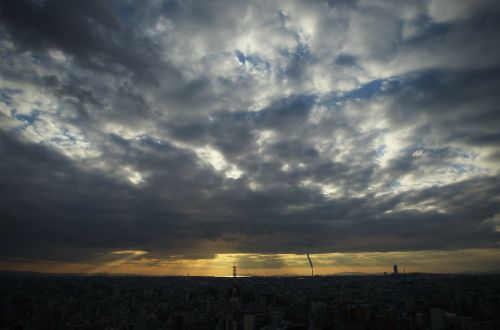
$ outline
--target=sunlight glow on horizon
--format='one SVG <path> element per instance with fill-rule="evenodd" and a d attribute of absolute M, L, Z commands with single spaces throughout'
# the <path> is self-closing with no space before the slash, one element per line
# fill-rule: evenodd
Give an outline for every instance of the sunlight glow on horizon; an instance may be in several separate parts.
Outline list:
<path fill-rule="evenodd" d="M 164 259 L 148 257 L 148 251 L 114 251 L 106 255 L 113 259 L 107 260 L 100 258 L 81 263 L 45 262 L 37 262 L 26 260 L 19 260 L 15 262 L 1 262 L 0 268 L 12 271 L 31 271 L 53 273 L 70 273 L 91 274 L 100 273 L 168 276 L 203 276 L 232 277 L 230 270 L 235 260 L 239 277 L 258 276 L 310 276 L 310 269 L 306 256 L 301 254 L 217 254 L 211 259 Z M 348 273 L 391 273 L 393 264 L 399 265 L 400 269 L 408 272 L 451 273 L 472 270 L 485 272 L 498 271 L 495 267 L 500 255 L 500 251 L 493 249 L 467 249 L 469 250 L 449 251 L 391 252 L 310 254 L 314 264 L 314 274 L 321 276 Z"/>

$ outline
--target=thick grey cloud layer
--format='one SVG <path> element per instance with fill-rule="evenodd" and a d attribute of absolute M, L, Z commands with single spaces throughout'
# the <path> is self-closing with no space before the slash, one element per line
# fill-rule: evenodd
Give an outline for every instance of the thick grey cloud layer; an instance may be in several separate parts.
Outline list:
<path fill-rule="evenodd" d="M 0 3 L 0 156 L 0 252 L 3 258 L 28 258 L 48 260 L 81 261 L 103 251 L 144 250 L 158 258 L 176 255 L 197 258 L 225 252 L 280 253 L 496 248 L 500 239 L 500 112 L 498 108 L 500 84 L 500 6 L 493 1 L 415 1 L 410 4 L 396 1 L 255 1 L 169 1 L 127 2 L 111 1 L 7 0 Z"/>

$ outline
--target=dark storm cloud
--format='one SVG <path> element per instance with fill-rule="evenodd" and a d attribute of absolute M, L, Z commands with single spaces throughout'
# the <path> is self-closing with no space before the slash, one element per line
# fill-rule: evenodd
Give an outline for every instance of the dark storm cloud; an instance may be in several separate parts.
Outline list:
<path fill-rule="evenodd" d="M 46 147 L 20 142 L 8 135 L 2 134 L 1 151 L 3 155 L 9 155 L 9 159 L 2 163 L 2 194 L 3 205 L 7 206 L 3 211 L 2 249 L 3 253 L 28 253 L 43 254 L 44 248 L 56 250 L 65 246 L 84 249 L 89 246 L 105 249 L 126 249 L 131 246 L 147 249 L 150 244 L 157 245 L 158 249 L 184 245 L 175 239 L 177 235 L 190 237 L 194 240 L 200 237 L 185 220 L 189 215 L 179 213 L 183 206 L 172 199 L 182 200 L 186 194 L 193 196 L 186 190 L 194 179 L 201 190 L 204 186 L 203 181 L 210 181 L 210 172 L 204 173 L 193 164 L 193 158 L 168 146 L 157 147 L 148 142 L 133 146 L 126 145 L 130 152 L 124 155 L 114 154 L 115 158 L 138 157 L 144 161 L 137 167 L 146 166 L 150 169 L 163 167 L 167 169 L 156 171 L 153 179 L 161 180 L 162 186 L 153 186 L 142 194 L 128 184 L 87 172 L 75 166 L 69 159 L 54 152 Z M 155 159 L 140 157 L 140 148 L 155 148 L 162 155 Z M 51 251 L 56 256 L 66 251 Z M 111 142 L 116 148 L 119 144 Z M 192 170 L 195 175 L 187 174 Z M 39 248 L 32 251 L 34 245 Z M 175 198 L 171 195 L 175 190 Z M 165 191 L 165 185 L 169 190 Z"/>
<path fill-rule="evenodd" d="M 2 164 L 2 201 L 7 206 L 3 211 L 2 250 L 7 256 L 40 257 L 49 250 L 52 257 L 73 260 L 90 256 L 86 248 L 101 250 L 134 249 L 180 251 L 187 255 L 195 252 L 198 241 L 204 239 L 230 241 L 238 252 L 303 252 L 304 247 L 315 252 L 342 251 L 387 251 L 394 250 L 494 246 L 499 237 L 484 220 L 500 211 L 495 199 L 500 193 L 498 179 L 490 178 L 426 190 L 415 194 L 403 194 L 392 200 L 379 199 L 372 196 L 359 199 L 344 199 L 327 202 L 320 196 L 300 189 L 272 189 L 268 192 L 255 193 L 237 186 L 226 192 L 217 190 L 223 183 L 223 179 L 197 167 L 192 155 L 147 141 L 134 146 L 126 145 L 128 155 L 112 157 L 126 161 L 130 157 L 137 160 L 137 167 L 154 173 L 146 187 L 138 188 L 104 177 L 95 176 L 73 166 L 69 160 L 39 146 L 22 144 L 8 136 L 2 135 L 2 155 L 9 155 L 9 161 Z M 400 204 L 414 205 L 429 201 L 449 211 L 446 215 L 435 211 L 422 212 L 417 210 L 386 212 Z M 313 205 L 303 210 L 283 214 L 283 210 L 303 203 Z M 81 257 L 76 253 L 68 255 L 63 246 L 86 251 Z M 140 155 L 153 150 L 157 156 Z"/>
<path fill-rule="evenodd" d="M 284 260 L 278 256 L 268 256 L 250 255 L 238 256 L 238 265 L 242 270 L 249 269 L 261 269 L 280 268 L 285 265 Z"/>
<path fill-rule="evenodd" d="M 160 65 L 154 45 L 139 36 L 135 36 L 135 31 L 123 25 L 112 11 L 108 3 L 97 1 L 62 1 L 58 0 L 34 1 L 27 0 L 15 1 L 2 1 L 0 15 L 2 21 L 3 33 L 9 35 L 15 42 L 20 51 L 55 49 L 60 49 L 66 53 L 75 57 L 78 62 L 93 69 L 111 71 L 129 70 L 145 78 L 151 79 L 152 64 Z"/>
<path fill-rule="evenodd" d="M 499 28 L 496 5 L 485 2 L 465 9 L 459 4 L 428 2 L 395 5 L 335 2 L 288 2 L 282 5 L 217 1 L 198 3 L 172 1 L 122 4 L 115 2 L 75 1 L 2 1 L 0 30 L 5 39 L 0 42 L 2 84 L 0 88 L 0 201 L 0 244 L 2 257 L 73 261 L 87 261 L 113 251 L 146 250 L 149 258 L 211 258 L 217 253 L 320 253 L 343 251 L 378 251 L 483 248 L 497 247 L 500 236 L 495 218 L 500 212 L 498 88 L 500 84 L 500 63 L 495 56 L 500 50 L 493 32 Z M 270 268 L 284 266 L 280 258 L 253 255 L 239 259 L 244 268 Z"/>
<path fill-rule="evenodd" d="M 490 224 L 483 222 L 499 211 L 496 201 L 499 194 L 498 179 L 486 178 L 481 180 L 474 180 L 437 189 L 428 189 L 416 194 L 403 194 L 394 199 L 375 198 L 349 199 L 325 203 L 291 215 L 279 216 L 280 220 L 264 224 L 269 229 L 264 236 L 248 238 L 242 237 L 242 250 L 254 252 L 266 252 L 269 248 L 283 252 L 303 253 L 307 251 L 321 252 L 414 250 L 425 249 L 450 249 L 478 247 L 495 247 L 499 235 Z M 434 210 L 424 211 L 413 209 L 391 211 L 399 205 L 416 205 L 429 202 L 450 211 L 444 214 Z"/>

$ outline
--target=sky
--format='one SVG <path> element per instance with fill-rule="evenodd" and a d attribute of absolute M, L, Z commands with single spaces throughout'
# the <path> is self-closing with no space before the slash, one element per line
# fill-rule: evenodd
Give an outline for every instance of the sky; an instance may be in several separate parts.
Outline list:
<path fill-rule="evenodd" d="M 500 271 L 500 4 L 494 0 L 426 0 L 416 1 L 360 0 L 296 1 L 92 0 L 2 0 L 0 8 L 0 270 L 90 273 L 100 272 L 160 275 L 229 275 L 235 262 L 241 275 L 310 275 L 308 252 L 318 275 L 350 272 L 390 272 L 394 263 L 408 272 Z"/>

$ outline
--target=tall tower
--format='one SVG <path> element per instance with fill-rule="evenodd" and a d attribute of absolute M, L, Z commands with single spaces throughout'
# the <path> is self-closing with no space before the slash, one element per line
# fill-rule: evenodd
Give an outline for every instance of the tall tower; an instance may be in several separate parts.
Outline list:
<path fill-rule="evenodd" d="M 232 285 L 230 299 L 234 304 L 234 306 L 232 307 L 236 308 L 238 307 L 239 297 L 239 290 L 236 279 L 237 275 L 237 267 L 235 262 L 232 267 L 232 278 L 233 276 Z"/>
<path fill-rule="evenodd" d="M 309 262 L 311 270 L 311 276 L 314 276 L 313 264 L 311 259 L 309 253 L 307 253 L 307 258 Z"/>
<path fill-rule="evenodd" d="M 396 265 L 393 266 L 394 270 L 394 275 L 398 275 L 398 266 Z"/>

